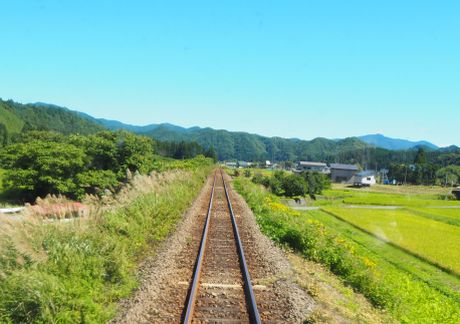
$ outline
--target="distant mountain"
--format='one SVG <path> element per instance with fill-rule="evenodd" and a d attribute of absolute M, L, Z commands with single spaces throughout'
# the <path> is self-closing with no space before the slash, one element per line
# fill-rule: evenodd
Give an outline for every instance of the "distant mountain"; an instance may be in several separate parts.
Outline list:
<path fill-rule="evenodd" d="M 403 139 L 398 139 L 387 137 L 381 134 L 374 134 L 368 135 L 358 137 L 359 139 L 368 144 L 373 145 L 377 147 L 386 149 L 391 150 L 407 150 L 419 147 L 423 147 L 431 150 L 435 150 L 439 149 L 439 147 L 429 142 L 425 141 L 416 141 L 416 142 Z"/>
<path fill-rule="evenodd" d="M 271 138 L 243 132 L 232 132 L 225 130 L 217 130 L 210 128 L 204 128 L 196 127 L 186 128 L 166 123 L 160 124 L 152 124 L 145 126 L 137 126 L 126 124 L 113 120 L 99 119 L 80 113 L 83 117 L 112 130 L 126 130 L 145 135 L 160 141 L 177 142 L 184 141 L 197 143 L 206 149 L 214 148 L 220 160 L 229 160 L 233 159 L 250 161 L 265 160 L 283 161 L 288 160 L 329 160 L 334 162 L 339 154 L 355 150 L 361 150 L 372 147 L 356 138 L 350 138 L 335 141 L 323 138 L 319 138 L 309 141 L 297 139 Z"/>
<path fill-rule="evenodd" d="M 382 135 L 371 135 L 334 140 L 323 138 L 317 138 L 312 140 L 288 139 L 276 137 L 271 138 L 249 133 L 196 127 L 186 128 L 166 123 L 141 126 L 130 125 L 114 120 L 95 118 L 87 114 L 47 103 L 21 104 L 10 101 L 4 101 L 0 100 L 0 138 L 5 131 L 9 134 L 14 134 L 26 130 L 50 130 L 68 134 L 74 133 L 89 134 L 106 129 L 115 130 L 126 130 L 151 137 L 159 141 L 178 142 L 185 141 L 197 143 L 205 149 L 214 148 L 220 160 L 275 161 L 289 161 L 304 160 L 361 164 L 365 168 L 375 168 L 395 162 L 401 163 L 413 160 L 415 156 L 417 147 L 422 146 L 426 148 L 431 152 L 430 159 L 436 159 L 439 154 L 459 153 L 460 149 L 454 146 L 438 150 L 435 145 L 425 141 L 417 142 L 388 138 Z"/>
<path fill-rule="evenodd" d="M 102 118 L 95 118 L 87 114 L 81 112 L 77 112 L 80 116 L 89 120 L 106 128 L 110 130 L 125 130 L 141 134 L 147 133 L 155 130 L 155 129 L 163 127 L 175 132 L 182 133 L 187 131 L 187 129 L 179 126 L 173 125 L 168 123 L 156 124 L 151 124 L 143 126 L 139 126 L 123 123 L 119 121 L 115 120 L 110 120 Z"/>

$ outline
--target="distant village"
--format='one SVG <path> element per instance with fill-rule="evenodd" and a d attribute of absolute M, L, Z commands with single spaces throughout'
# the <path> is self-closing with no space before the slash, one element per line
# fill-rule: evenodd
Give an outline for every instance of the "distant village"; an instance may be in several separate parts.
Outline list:
<path fill-rule="evenodd" d="M 239 161 L 237 162 L 225 162 L 225 166 L 232 169 L 259 168 L 271 170 L 281 170 L 290 171 L 294 173 L 309 172 L 319 172 L 330 176 L 332 182 L 349 184 L 358 187 L 371 186 L 376 184 L 378 179 L 383 184 L 396 184 L 396 180 L 390 181 L 387 176 L 389 170 L 383 169 L 379 171 L 371 170 L 361 170 L 357 165 L 349 164 L 332 163 L 328 165 L 328 163 L 307 161 L 300 161 L 297 163 L 285 163 L 279 164 L 269 161 L 265 161 L 265 163 L 256 163 L 244 161 Z"/>

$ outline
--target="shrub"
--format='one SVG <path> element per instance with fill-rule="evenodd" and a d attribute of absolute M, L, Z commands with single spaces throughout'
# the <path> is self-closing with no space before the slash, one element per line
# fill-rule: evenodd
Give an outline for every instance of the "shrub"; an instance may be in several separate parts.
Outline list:
<path fill-rule="evenodd" d="M 303 196 L 308 192 L 308 188 L 307 184 L 303 178 L 293 174 L 287 176 L 282 179 L 282 188 L 284 192 L 285 196 L 290 197 Z"/>

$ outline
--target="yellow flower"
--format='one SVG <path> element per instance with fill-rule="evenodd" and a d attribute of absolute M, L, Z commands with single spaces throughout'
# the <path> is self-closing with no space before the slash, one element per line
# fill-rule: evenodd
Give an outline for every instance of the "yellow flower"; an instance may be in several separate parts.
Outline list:
<path fill-rule="evenodd" d="M 376 263 L 369 259 L 370 258 L 364 257 L 363 260 L 366 267 L 370 268 L 374 268 L 376 265 Z"/>

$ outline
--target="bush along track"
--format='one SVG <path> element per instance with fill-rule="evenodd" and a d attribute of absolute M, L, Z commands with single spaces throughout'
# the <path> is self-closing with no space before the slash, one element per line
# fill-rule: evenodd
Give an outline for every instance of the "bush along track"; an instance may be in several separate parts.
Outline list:
<path fill-rule="evenodd" d="M 212 161 L 203 159 L 185 162 L 180 169 L 152 175 L 143 185 L 149 185 L 150 190 L 140 189 L 133 199 L 120 199 L 119 206 L 103 213 L 95 213 L 87 219 L 61 224 L 41 224 L 23 223 L 19 228 L 4 227 L 0 236 L 0 322 L 11 323 L 21 322 L 52 323 L 105 322 L 115 315 L 117 301 L 126 296 L 136 287 L 135 269 L 142 256 L 152 251 L 155 244 L 163 240 L 174 228 L 201 188 L 212 167 Z"/>
<path fill-rule="evenodd" d="M 325 265 L 348 284 L 368 298 L 376 307 L 386 310 L 395 320 L 405 323 L 458 323 L 460 319 L 460 304 L 417 278 L 391 264 L 366 248 L 339 234 L 332 228 L 327 227 L 309 214 L 294 211 L 279 203 L 278 198 L 246 179 L 238 178 L 235 182 L 235 188 L 244 197 L 254 213 L 261 230 L 268 236 L 278 243 L 286 245 L 301 254 L 308 259 Z"/>

